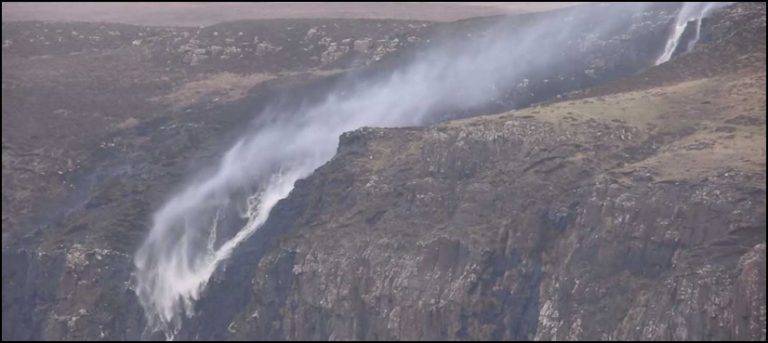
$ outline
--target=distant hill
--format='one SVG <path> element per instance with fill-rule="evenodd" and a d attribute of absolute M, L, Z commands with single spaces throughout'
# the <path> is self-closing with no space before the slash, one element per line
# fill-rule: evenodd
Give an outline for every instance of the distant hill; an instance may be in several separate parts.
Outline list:
<path fill-rule="evenodd" d="M 35 20 L 58 21 L 116 22 L 142 25 L 203 26 L 225 21 L 244 19 L 305 18 L 343 18 L 398 19 L 440 21 L 449 21 L 474 17 L 540 11 L 569 6 L 576 3 L 426 3 L 422 2 L 410 3 L 385 2 L 379 3 L 305 3 L 299 2 L 287 3 L 136 3 L 2 3 L 2 21 Z"/>

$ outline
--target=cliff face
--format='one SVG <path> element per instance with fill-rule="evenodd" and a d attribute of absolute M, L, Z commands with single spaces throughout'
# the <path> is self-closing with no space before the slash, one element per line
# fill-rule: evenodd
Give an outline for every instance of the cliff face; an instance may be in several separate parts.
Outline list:
<path fill-rule="evenodd" d="M 428 128 L 362 129 L 343 135 L 336 157 L 297 185 L 291 195 L 276 206 L 262 233 L 240 250 L 207 291 L 213 300 L 200 302 L 200 313 L 182 338 L 342 339 L 765 339 L 765 43 L 741 49 L 733 66 L 706 66 L 722 50 L 717 41 L 667 64 L 614 83 L 615 89 L 596 90 L 596 97 L 573 94 L 574 99 L 502 114 L 456 121 Z M 236 294 L 240 302 L 220 306 L 223 293 Z M 720 15 L 720 19 L 741 13 L 733 9 Z M 766 23 L 758 17 L 744 26 Z"/>
<path fill-rule="evenodd" d="M 765 333 L 765 75 L 760 73 L 697 80 L 659 88 L 575 101 L 418 129 L 363 129 L 344 135 L 336 157 L 300 184 L 275 211 L 272 223 L 289 229 L 251 271 L 250 300 L 227 327 L 230 338 L 328 339 L 762 339 Z M 241 255 L 231 263 L 240 265 L 247 257 Z"/>
<path fill-rule="evenodd" d="M 603 83 L 646 67 L 661 45 L 669 8 L 641 18 L 631 36 L 591 40 L 601 54 L 581 56 L 570 68 L 543 71 L 510 92 L 486 113 L 544 99 L 551 102 L 526 109 L 421 128 L 361 129 L 342 135 L 337 155 L 305 180 L 274 208 L 267 223 L 220 268 L 177 338 L 268 339 L 765 339 L 765 4 L 737 4 L 706 19 L 702 28 L 704 44 L 668 63 L 613 82 Z M 15 54 L 3 46 L 3 339 L 117 339 L 164 338 L 147 334 L 144 315 L 134 293 L 132 256 L 146 233 L 148 218 L 182 179 L 184 171 L 209 162 L 252 114 L 269 102 L 283 97 L 318 98 L 340 79 L 332 73 L 368 63 L 374 67 L 359 74 L 386 72 L 402 51 L 472 30 L 485 19 L 426 27 L 420 22 L 343 22 L 340 28 L 326 21 L 262 23 L 228 23 L 198 31 L 120 26 L 123 38 L 88 40 L 119 28 L 87 25 L 58 53 L 40 57 L 46 41 L 26 41 L 73 29 L 68 26 L 26 28 L 19 22 L 2 35 L 25 47 Z M 67 136 L 66 141 L 35 124 L 57 112 L 51 123 Z M 125 69 L 144 71 L 124 80 Z M 294 61 L 284 56 L 293 50 L 302 51 Z M 29 92 L 51 82 L 39 93 Z"/>

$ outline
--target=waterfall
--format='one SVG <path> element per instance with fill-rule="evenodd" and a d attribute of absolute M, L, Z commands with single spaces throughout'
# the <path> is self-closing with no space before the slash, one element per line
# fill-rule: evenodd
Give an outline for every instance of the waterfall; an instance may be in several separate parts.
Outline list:
<path fill-rule="evenodd" d="M 670 60 L 673 54 L 677 49 L 684 32 L 690 22 L 694 22 L 695 28 L 695 36 L 686 46 L 686 52 L 691 50 L 699 40 L 702 20 L 713 8 L 724 5 L 721 3 L 715 3 L 709 2 L 705 3 L 697 2 L 685 2 L 676 17 L 673 30 L 667 41 L 663 53 L 656 59 L 655 66 L 664 63 Z"/>

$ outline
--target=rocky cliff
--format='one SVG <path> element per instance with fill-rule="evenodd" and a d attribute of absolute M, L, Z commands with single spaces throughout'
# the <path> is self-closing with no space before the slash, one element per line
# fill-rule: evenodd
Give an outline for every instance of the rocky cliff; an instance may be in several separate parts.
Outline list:
<path fill-rule="evenodd" d="M 216 274 L 176 338 L 229 339 L 765 339 L 765 4 L 736 4 L 703 20 L 701 45 L 661 66 L 649 67 L 674 16 L 674 5 L 660 5 L 628 20 L 632 28 L 626 36 L 584 37 L 567 48 L 576 56 L 574 65 L 520 78 L 492 105 L 467 113 L 446 113 L 445 119 L 497 113 L 418 128 L 363 128 L 343 135 L 336 156 L 303 181 L 271 211 L 270 218 Z M 201 29 L 136 27 L 131 25 L 16 23 L 3 25 L 3 339 L 162 339 L 162 334 L 147 332 L 145 318 L 134 291 L 132 257 L 145 234 L 150 214 L 183 179 L 184 171 L 208 164 L 242 129 L 242 124 L 275 99 L 290 107 L 324 96 L 323 90 L 346 82 L 343 76 L 385 73 L 423 48 L 460 35 L 469 41 L 499 17 L 438 24 L 424 22 L 336 20 L 265 21 L 226 23 Z M 513 17 L 511 25 L 521 25 L 542 14 Z"/>
<path fill-rule="evenodd" d="M 305 181 L 274 211 L 270 223 L 286 231 L 250 271 L 249 301 L 226 327 L 231 338 L 322 339 L 758 339 L 765 336 L 765 181 L 764 74 L 751 74 L 695 80 L 670 86 L 558 104 L 420 129 L 363 129 L 344 135 L 336 157 Z M 242 264 L 252 255 L 245 252 L 231 263 Z"/>
<path fill-rule="evenodd" d="M 677 60 L 595 90 L 568 95 L 574 99 L 501 114 L 445 123 L 430 128 L 362 129 L 343 135 L 336 157 L 297 185 L 289 197 L 276 206 L 262 233 L 236 254 L 200 304 L 201 314 L 183 337 L 245 339 L 455 339 L 514 340 L 631 339 L 676 340 L 765 339 L 765 40 L 716 40 Z M 764 5 L 728 9 L 711 19 L 722 27 L 728 19 L 742 18 L 740 29 L 764 35 Z M 224 302 L 223 293 L 237 295 L 238 302 Z M 730 65 L 711 64 L 712 59 L 722 59 Z"/>

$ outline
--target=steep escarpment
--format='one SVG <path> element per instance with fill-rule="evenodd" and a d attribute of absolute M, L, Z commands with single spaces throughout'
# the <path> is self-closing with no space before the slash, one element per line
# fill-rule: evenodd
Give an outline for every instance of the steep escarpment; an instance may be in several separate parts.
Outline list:
<path fill-rule="evenodd" d="M 361 129 L 342 135 L 337 155 L 308 178 L 298 182 L 290 196 L 276 206 L 261 233 L 245 244 L 214 280 L 182 338 L 336 339 L 765 339 L 765 45 L 758 42 L 742 56 L 737 49 L 721 50 L 735 41 L 712 41 L 698 51 L 638 75 L 614 82 L 619 90 L 497 115 L 450 122 L 429 128 Z M 734 69 L 707 64 L 706 53 L 719 54 L 730 50 Z M 228 303 L 226 312 L 214 311 L 226 293 L 238 295 L 239 303 Z M 664 69 L 677 71 L 669 79 L 656 79 Z M 746 23 L 764 29 L 764 19 Z M 750 5 L 763 15 L 765 6 Z M 691 77 L 683 78 L 689 67 Z"/>
<path fill-rule="evenodd" d="M 270 224 L 286 230 L 253 268 L 248 286 L 250 300 L 227 326 L 229 338 L 318 339 L 757 339 L 765 338 L 765 96 L 752 93 L 765 88 L 764 68 L 761 73 L 694 80 L 667 87 L 576 101 L 419 129 L 362 129 L 343 135 L 337 156 L 305 181 L 274 212 Z M 245 250 L 232 264 L 244 264 L 253 251 Z"/>

